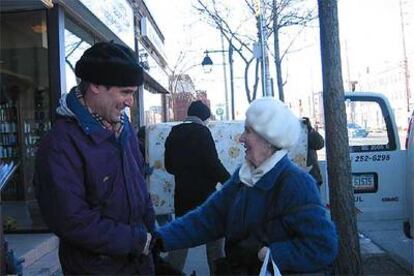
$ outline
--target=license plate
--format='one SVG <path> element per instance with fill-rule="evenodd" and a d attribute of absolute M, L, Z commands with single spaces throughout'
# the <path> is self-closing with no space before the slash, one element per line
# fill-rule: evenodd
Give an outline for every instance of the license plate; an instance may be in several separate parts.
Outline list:
<path fill-rule="evenodd" d="M 377 174 L 375 173 L 353 173 L 352 176 L 352 183 L 354 190 L 354 192 L 359 193 L 376 192 L 378 187 L 377 182 Z"/>

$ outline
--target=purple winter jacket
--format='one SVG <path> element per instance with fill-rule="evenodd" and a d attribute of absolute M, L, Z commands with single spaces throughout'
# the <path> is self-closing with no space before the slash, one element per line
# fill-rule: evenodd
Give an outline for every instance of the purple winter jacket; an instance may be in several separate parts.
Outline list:
<path fill-rule="evenodd" d="M 58 117 L 51 131 L 43 139 L 37 153 L 34 183 L 38 202 L 45 221 L 52 231 L 60 238 L 59 255 L 64 274 L 154 274 L 152 257 L 140 254 L 145 246 L 147 233 L 154 230 L 154 211 L 143 175 L 143 159 L 138 148 L 137 140 L 127 118 L 124 125 L 124 129 L 119 138 L 115 138 L 113 132 L 104 129 L 77 100 L 72 91 L 66 98 L 66 104 L 75 117 Z"/>

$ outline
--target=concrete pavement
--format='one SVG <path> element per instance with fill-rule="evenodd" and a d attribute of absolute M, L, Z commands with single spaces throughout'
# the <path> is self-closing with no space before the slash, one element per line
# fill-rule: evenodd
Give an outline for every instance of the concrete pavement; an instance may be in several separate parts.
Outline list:
<path fill-rule="evenodd" d="M 394 221 L 359 222 L 361 253 L 366 275 L 414 275 L 414 240 L 409 240 L 403 235 L 402 228 L 402 221 L 398 220 Z M 6 238 L 9 242 L 10 247 L 16 252 L 18 256 L 23 256 L 27 259 L 24 265 L 24 275 L 61 275 L 57 254 L 57 238 L 51 234 L 29 234 L 27 235 L 19 234 L 17 235 L 6 235 Z M 209 275 L 209 270 L 206 259 L 205 250 L 205 246 L 199 246 L 190 249 L 184 269 L 185 275 L 190 275 L 195 271 L 197 275 Z"/>
<path fill-rule="evenodd" d="M 402 220 L 388 220 L 386 221 L 363 221 L 358 222 L 358 228 L 360 233 L 372 240 L 372 242 L 384 251 L 393 259 L 414 276 L 414 240 L 405 237 L 402 226 L 403 224 Z"/>
<path fill-rule="evenodd" d="M 383 221 L 358 222 L 358 227 L 360 234 L 360 246 L 365 275 L 414 275 L 414 240 L 407 239 L 403 233 L 401 220 Z M 184 268 L 184 274 L 189 275 L 195 270 L 197 275 L 209 275 L 209 271 L 206 259 L 204 246 L 199 246 L 190 250 L 186 264 Z"/>

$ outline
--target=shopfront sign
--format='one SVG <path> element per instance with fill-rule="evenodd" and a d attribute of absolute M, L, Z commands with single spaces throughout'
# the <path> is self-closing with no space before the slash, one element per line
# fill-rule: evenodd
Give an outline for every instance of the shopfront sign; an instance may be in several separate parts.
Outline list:
<path fill-rule="evenodd" d="M 157 52 L 162 59 L 166 62 L 166 56 L 164 52 L 164 44 L 163 42 L 152 25 L 148 18 L 144 16 L 144 17 L 141 18 L 141 34 L 143 38 L 146 42 L 151 44 L 151 45 Z"/>
<path fill-rule="evenodd" d="M 133 10 L 129 3 L 125 0 L 102 0 L 98 1 L 94 0 L 80 0 L 84 5 L 116 35 L 131 48 L 135 50 L 134 35 L 134 19 Z"/>

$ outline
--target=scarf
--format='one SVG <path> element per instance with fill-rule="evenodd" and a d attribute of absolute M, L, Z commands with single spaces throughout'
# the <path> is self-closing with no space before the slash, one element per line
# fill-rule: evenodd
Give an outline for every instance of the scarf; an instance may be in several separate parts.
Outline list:
<path fill-rule="evenodd" d="M 287 154 L 287 150 L 282 149 L 277 151 L 256 168 L 249 161 L 245 159 L 239 171 L 239 177 L 242 183 L 252 188 L 261 178 L 264 175 L 268 172 Z"/>

